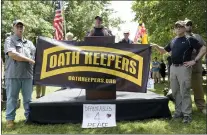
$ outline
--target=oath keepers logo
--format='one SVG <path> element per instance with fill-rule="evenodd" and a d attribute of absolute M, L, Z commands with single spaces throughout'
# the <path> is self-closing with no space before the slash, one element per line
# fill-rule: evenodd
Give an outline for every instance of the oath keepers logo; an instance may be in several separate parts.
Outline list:
<path fill-rule="evenodd" d="M 143 59 L 144 58 L 132 52 L 111 48 L 106 47 L 88 46 L 80 46 L 78 51 L 76 50 L 68 50 L 59 46 L 55 47 L 49 48 L 44 50 L 43 55 L 42 68 L 41 72 L 40 79 L 44 79 L 50 77 L 61 74 L 75 72 L 98 72 L 108 74 L 119 77 L 123 78 L 136 84 L 142 86 Z"/>

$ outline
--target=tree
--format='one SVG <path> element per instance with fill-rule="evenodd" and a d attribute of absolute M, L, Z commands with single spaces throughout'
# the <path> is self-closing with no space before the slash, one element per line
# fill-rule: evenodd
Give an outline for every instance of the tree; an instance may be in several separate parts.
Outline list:
<path fill-rule="evenodd" d="M 87 31 L 88 31 L 92 28 L 94 24 L 94 20 L 95 16 L 99 15 L 103 17 L 104 26 L 109 27 L 118 27 L 118 25 L 124 22 L 119 18 L 109 18 L 110 14 L 111 14 L 114 12 L 113 10 L 108 8 L 107 5 L 109 5 L 109 2 L 107 1 L 69 1 L 68 6 L 65 11 L 65 16 L 66 24 L 67 28 L 66 29 L 72 33 L 73 33 L 77 40 L 83 40 L 84 36 L 85 36 Z"/>
<path fill-rule="evenodd" d="M 54 15 L 54 11 L 52 2 L 46 1 L 48 2 L 34 1 L 2 1 L 2 34 L 1 38 L 2 48 L 1 50 L 3 57 L 4 55 L 3 51 L 4 41 L 6 37 L 6 33 L 8 33 L 12 32 L 12 24 L 14 20 L 19 19 L 23 20 L 24 21 L 26 26 L 25 33 L 26 34 L 24 34 L 26 38 L 31 40 L 35 45 L 36 37 L 39 36 L 53 37 L 53 31 L 52 20 Z"/>
<path fill-rule="evenodd" d="M 1 39 L 2 47 L 1 51 L 3 55 L 3 49 L 4 41 L 6 37 L 6 33 L 12 32 L 12 24 L 14 20 L 19 19 L 23 20 L 26 25 L 25 34 L 24 34 L 27 39 L 32 40 L 35 45 L 37 36 L 43 36 L 53 38 L 54 32 L 53 25 L 53 21 L 55 13 L 55 0 L 49 1 L 11 1 L 3 0 L 2 3 L 2 41 Z M 110 3 L 106 1 L 85 1 L 79 0 L 75 1 L 67 0 L 65 5 L 65 9 L 64 14 L 67 28 L 67 32 L 69 31 L 75 35 L 78 40 L 82 40 L 88 30 L 90 30 L 92 26 L 94 21 L 94 17 L 97 15 L 102 15 L 106 26 L 110 26 L 117 27 L 122 22 L 120 18 L 109 18 L 109 16 L 113 11 L 112 9 L 108 9 L 106 5 Z"/>
<path fill-rule="evenodd" d="M 5 34 L 12 31 L 12 24 L 15 19 L 20 19 L 24 21 L 26 25 L 25 33 L 25 37 L 35 42 L 36 36 L 43 36 L 52 37 L 53 35 L 52 19 L 53 15 L 53 8 L 52 3 L 46 3 L 38 1 L 29 1 L 31 2 L 25 1 L 4 1 L 2 7 L 2 40 L 6 39 L 4 38 Z"/>
<path fill-rule="evenodd" d="M 134 2 L 132 6 L 132 10 L 136 13 L 136 17 L 133 19 L 136 20 L 142 21 L 144 22 L 148 32 L 149 38 L 150 43 L 155 43 L 161 46 L 165 46 L 175 35 L 173 33 L 173 29 L 174 23 L 178 20 L 183 20 L 186 18 L 191 19 L 193 22 L 194 31 L 195 33 L 199 33 L 206 41 L 207 37 L 206 33 L 207 29 L 207 23 L 206 19 L 207 11 L 207 2 L 204 0 L 197 0 L 199 1 L 194 0 L 166 1 L 140 1 L 138 0 Z M 154 49 L 152 55 L 153 59 L 155 57 L 162 58 L 162 55 L 157 52 Z"/>
<path fill-rule="evenodd" d="M 137 1 L 133 3 L 132 9 L 136 14 L 135 20 L 140 20 L 145 22 L 147 30 L 148 28 L 149 38 L 150 42 L 153 42 L 158 44 L 162 46 L 166 45 L 173 37 L 173 27 L 174 23 L 178 20 L 183 20 L 187 18 L 192 20 L 194 25 L 194 32 L 197 33 L 201 34 L 205 39 L 207 39 L 206 35 L 207 27 L 206 20 L 207 6 L 207 2 L 203 0 L 196 1 L 194 0 L 184 0 L 180 1 Z"/>

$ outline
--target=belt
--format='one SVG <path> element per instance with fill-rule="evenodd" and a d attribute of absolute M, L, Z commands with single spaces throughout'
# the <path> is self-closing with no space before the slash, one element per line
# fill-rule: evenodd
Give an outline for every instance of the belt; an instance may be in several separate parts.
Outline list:
<path fill-rule="evenodd" d="M 183 66 L 183 64 L 171 64 L 176 67 Z"/>

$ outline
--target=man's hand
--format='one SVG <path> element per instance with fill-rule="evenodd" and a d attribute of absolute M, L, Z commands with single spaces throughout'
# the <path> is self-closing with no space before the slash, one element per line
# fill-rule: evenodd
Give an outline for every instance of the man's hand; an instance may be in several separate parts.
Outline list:
<path fill-rule="evenodd" d="M 184 66 L 189 67 L 191 67 L 196 64 L 195 60 L 191 60 L 193 61 L 184 62 Z"/>
<path fill-rule="evenodd" d="M 35 62 L 35 61 L 17 52 L 8 52 L 8 55 L 13 59 L 17 61 L 21 61 L 28 62 L 34 64 Z"/>
<path fill-rule="evenodd" d="M 151 44 L 151 47 L 155 49 L 161 53 L 162 54 L 163 54 L 167 53 L 164 48 L 159 46 L 156 44 Z"/>
<path fill-rule="evenodd" d="M 29 63 L 34 64 L 35 64 L 35 61 L 31 59 Z"/>

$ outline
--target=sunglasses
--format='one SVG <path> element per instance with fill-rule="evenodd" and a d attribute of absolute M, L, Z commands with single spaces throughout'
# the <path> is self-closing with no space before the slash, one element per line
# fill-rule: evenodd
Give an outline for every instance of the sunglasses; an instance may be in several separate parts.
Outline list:
<path fill-rule="evenodd" d="M 184 28 L 184 26 L 179 25 L 175 25 L 177 26 L 174 26 L 174 28 Z"/>

